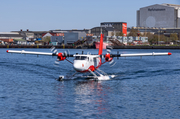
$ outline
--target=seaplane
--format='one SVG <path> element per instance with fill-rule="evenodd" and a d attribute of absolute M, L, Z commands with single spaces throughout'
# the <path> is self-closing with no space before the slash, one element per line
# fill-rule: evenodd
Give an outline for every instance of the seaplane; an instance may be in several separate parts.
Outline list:
<path fill-rule="evenodd" d="M 99 69 L 104 63 L 109 62 L 109 64 L 113 65 L 117 62 L 114 62 L 113 58 L 116 57 L 132 57 L 141 56 L 139 57 L 146 56 L 160 56 L 171 55 L 171 53 L 170 52 L 158 53 L 146 53 L 128 54 L 119 54 L 119 52 L 116 53 L 118 54 L 111 54 L 111 52 L 109 51 L 105 54 L 103 56 L 103 38 L 104 36 L 101 32 L 100 41 L 100 45 L 99 49 L 98 54 L 85 54 L 82 52 L 81 54 L 75 53 L 77 54 L 71 54 L 67 52 L 62 52 L 58 53 L 54 46 L 51 50 L 52 51 L 51 53 L 45 52 L 37 52 L 27 51 L 21 50 L 23 51 L 12 50 L 8 50 L 5 52 L 10 53 L 28 54 L 37 55 L 56 56 L 57 56 L 57 58 L 56 62 L 63 61 L 67 61 L 73 65 L 73 69 L 77 72 L 76 73 L 71 76 L 75 76 L 76 74 L 77 73 L 90 73 L 91 76 L 90 77 L 95 80 L 108 80 L 113 78 L 117 76 L 115 75 L 109 75 L 103 71 Z M 61 75 L 60 75 L 58 79 L 58 81 L 65 79 L 65 76 Z M 69 57 L 74 57 L 74 62 L 72 62 L 67 59 Z M 102 62 L 103 57 L 105 60 Z"/>

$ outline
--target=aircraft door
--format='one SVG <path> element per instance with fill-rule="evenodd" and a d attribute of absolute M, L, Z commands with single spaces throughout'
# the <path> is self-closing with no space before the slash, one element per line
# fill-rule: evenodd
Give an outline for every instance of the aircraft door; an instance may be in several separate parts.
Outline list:
<path fill-rule="evenodd" d="M 98 64 L 97 65 L 97 60 L 98 59 L 94 58 L 93 57 L 94 65 L 96 68 Z"/>

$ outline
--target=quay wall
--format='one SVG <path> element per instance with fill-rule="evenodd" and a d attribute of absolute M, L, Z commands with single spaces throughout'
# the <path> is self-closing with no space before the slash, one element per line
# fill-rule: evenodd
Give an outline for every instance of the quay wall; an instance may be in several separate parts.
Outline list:
<path fill-rule="evenodd" d="M 180 49 L 180 46 L 113 46 L 113 49 Z M 36 45 L 38 46 L 34 45 L 35 46 L 27 45 L 0 45 L 0 48 L 49 48 L 53 47 L 49 45 L 50 46 L 44 45 L 46 46 L 42 45 Z M 54 46 L 55 48 L 60 49 L 95 49 L 95 47 L 87 47 L 89 46 L 85 47 L 81 47 L 69 46 L 64 46 L 60 45 L 62 46 Z"/>
<path fill-rule="evenodd" d="M 50 48 L 53 46 L 48 45 L 0 45 L 0 48 Z M 65 49 L 71 49 L 75 47 L 71 46 L 54 46 L 56 48 L 63 49 L 67 48 Z"/>

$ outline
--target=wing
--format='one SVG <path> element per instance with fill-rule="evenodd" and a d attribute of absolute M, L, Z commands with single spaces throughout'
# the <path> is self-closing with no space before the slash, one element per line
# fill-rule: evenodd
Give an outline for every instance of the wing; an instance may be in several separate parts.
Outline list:
<path fill-rule="evenodd" d="M 57 58 L 56 62 L 59 61 L 64 61 L 65 59 L 71 63 L 72 65 L 72 62 L 71 62 L 65 58 L 69 57 L 73 57 L 73 55 L 69 54 L 66 52 L 63 53 L 59 52 L 61 53 L 56 52 L 52 53 L 42 52 L 37 52 L 27 51 L 21 50 L 23 51 L 10 50 L 5 51 L 8 53 L 12 53 L 25 54 L 40 55 L 53 56 L 57 56 Z"/>
<path fill-rule="evenodd" d="M 10 53 L 12 53 L 25 54 L 40 55 L 44 55 L 53 56 L 57 56 L 59 54 L 55 53 L 52 53 L 40 52 L 25 51 L 24 50 L 20 51 L 12 50 L 8 50 L 5 52 Z"/>
<path fill-rule="evenodd" d="M 143 53 L 129 54 L 113 54 L 109 56 L 114 57 L 129 57 L 142 56 L 160 56 L 169 55 L 173 54 L 169 52 L 161 53 L 156 53 L 152 52 L 154 53 Z"/>
<path fill-rule="evenodd" d="M 119 53 L 115 54 L 112 54 L 108 53 L 104 55 L 106 63 L 107 62 L 113 61 L 111 60 L 115 57 L 132 57 L 141 56 L 139 57 L 146 56 L 164 56 L 173 54 L 169 52 L 161 53 L 156 53 L 152 52 L 154 53 L 143 53 L 129 54 L 117 54 Z"/>
<path fill-rule="evenodd" d="M 67 57 L 73 57 L 73 55 L 65 53 L 57 53 L 59 52 L 55 53 L 41 52 L 37 52 L 27 51 L 21 50 L 23 51 L 10 50 L 5 51 L 8 53 L 12 53 L 25 54 L 39 55 L 55 56 L 59 56 L 57 55 L 62 54 L 62 56 Z"/>

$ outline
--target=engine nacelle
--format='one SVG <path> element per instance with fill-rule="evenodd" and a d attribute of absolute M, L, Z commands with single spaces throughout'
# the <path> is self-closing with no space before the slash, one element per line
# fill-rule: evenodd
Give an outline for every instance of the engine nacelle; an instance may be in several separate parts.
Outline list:
<path fill-rule="evenodd" d="M 112 61 L 113 58 L 109 56 L 111 55 L 108 53 L 105 55 L 105 61 L 108 62 Z"/>
<path fill-rule="evenodd" d="M 58 57 L 59 61 L 62 61 L 66 59 L 66 57 L 63 57 L 63 53 L 58 53 L 57 59 Z"/>

